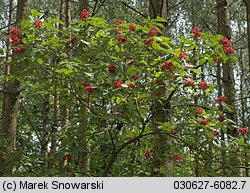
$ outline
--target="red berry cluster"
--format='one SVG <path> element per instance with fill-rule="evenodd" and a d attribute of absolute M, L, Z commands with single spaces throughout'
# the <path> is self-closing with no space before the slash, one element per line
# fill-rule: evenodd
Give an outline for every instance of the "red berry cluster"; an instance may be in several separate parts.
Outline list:
<path fill-rule="evenodd" d="M 201 36 L 201 34 L 198 27 L 196 25 L 194 28 L 193 26 L 192 32 L 195 38 L 197 38 Z"/>
<path fill-rule="evenodd" d="M 83 8 L 85 9 L 82 9 L 81 13 L 80 11 L 80 18 L 84 20 L 86 22 L 88 20 L 89 14 L 87 10 L 88 9 Z"/>
<path fill-rule="evenodd" d="M 200 82 L 199 84 L 199 88 L 202 90 L 206 90 L 209 86 L 209 84 L 205 82 Z"/>
<path fill-rule="evenodd" d="M 228 39 L 224 37 L 225 38 L 222 38 L 219 42 L 222 46 L 223 44 L 225 54 L 227 55 L 232 54 L 234 53 L 234 49 L 231 47 L 232 45 L 231 41 Z"/>
<path fill-rule="evenodd" d="M 204 110 L 200 107 L 197 107 L 196 110 L 196 114 L 201 115 L 203 111 Z"/>
<path fill-rule="evenodd" d="M 21 47 L 19 47 L 13 48 L 13 52 L 18 53 L 22 53 L 24 52 L 26 48 L 22 45 L 21 44 L 20 34 L 21 30 L 18 28 L 14 26 L 15 27 L 10 27 L 9 31 L 10 39 L 10 44 L 15 46 L 17 45 L 21 45 Z"/>
<path fill-rule="evenodd" d="M 246 135 L 248 133 L 248 129 L 246 128 L 239 128 L 239 132 L 243 135 Z"/>
<path fill-rule="evenodd" d="M 184 51 L 181 51 L 178 57 L 181 59 L 184 59 L 185 60 L 188 55 L 189 54 Z"/>
<path fill-rule="evenodd" d="M 161 70 L 165 72 L 165 71 L 170 70 L 171 72 L 174 67 L 174 64 L 171 62 L 168 61 L 164 62 L 161 66 Z"/>
<path fill-rule="evenodd" d="M 34 23 L 34 27 L 39 30 L 41 29 L 42 25 L 42 21 L 40 19 L 36 19 Z"/>
<path fill-rule="evenodd" d="M 227 98 L 226 96 L 222 96 L 218 97 L 216 100 L 215 98 L 215 102 L 219 103 L 224 102 L 228 99 Z"/>
<path fill-rule="evenodd" d="M 144 155 L 146 158 L 147 159 L 151 159 L 153 156 L 151 151 L 147 150 L 148 151 L 145 151 Z"/>
<path fill-rule="evenodd" d="M 155 36 L 157 34 L 158 30 L 156 26 L 152 26 L 150 29 L 148 36 L 151 37 Z"/>
<path fill-rule="evenodd" d="M 116 39 L 121 42 L 125 43 L 127 40 L 123 35 L 124 34 L 120 34 L 120 33 L 116 35 Z"/>
<path fill-rule="evenodd" d="M 134 32 L 135 30 L 136 32 L 136 25 L 134 24 L 130 24 L 129 26 L 129 30 Z"/>
<path fill-rule="evenodd" d="M 122 81 L 120 80 L 115 80 L 114 83 L 114 88 L 122 88 Z"/>

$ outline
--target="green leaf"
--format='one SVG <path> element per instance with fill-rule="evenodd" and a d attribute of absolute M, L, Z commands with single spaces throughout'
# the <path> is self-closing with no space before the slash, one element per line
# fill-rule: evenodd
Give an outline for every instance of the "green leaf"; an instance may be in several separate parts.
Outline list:
<path fill-rule="evenodd" d="M 156 19 L 157 22 L 167 22 L 167 20 L 161 17 L 157 16 Z"/>
<path fill-rule="evenodd" d="M 64 25 L 64 22 L 57 18 L 48 18 L 48 21 L 54 23 L 52 22 L 57 23 Z"/>
<path fill-rule="evenodd" d="M 37 60 L 38 64 L 42 64 L 43 62 L 43 60 L 39 58 Z"/>
<path fill-rule="evenodd" d="M 203 74 L 203 72 L 197 69 L 193 68 L 191 69 L 194 73 L 200 75 L 198 74 Z"/>
<path fill-rule="evenodd" d="M 152 45 L 152 47 L 156 50 L 166 50 L 159 45 L 159 44 L 154 41 Z"/>
<path fill-rule="evenodd" d="M 238 138 L 238 144 L 240 144 L 244 143 L 244 138 L 242 136 L 239 140 Z"/>
<path fill-rule="evenodd" d="M 207 59 L 206 58 L 202 58 L 199 63 L 199 65 L 204 65 L 202 64 L 206 63 Z"/>
<path fill-rule="evenodd" d="M 214 63 L 214 62 L 213 58 L 210 57 L 208 58 L 207 59 L 209 63 L 209 64 L 213 65 Z"/>
<path fill-rule="evenodd" d="M 62 69 L 55 71 L 61 74 L 69 74 L 73 72 L 73 70 L 71 69 Z"/>
<path fill-rule="evenodd" d="M 40 16 L 44 13 L 38 12 L 37 10 L 33 10 L 32 8 L 31 13 L 33 16 Z"/>

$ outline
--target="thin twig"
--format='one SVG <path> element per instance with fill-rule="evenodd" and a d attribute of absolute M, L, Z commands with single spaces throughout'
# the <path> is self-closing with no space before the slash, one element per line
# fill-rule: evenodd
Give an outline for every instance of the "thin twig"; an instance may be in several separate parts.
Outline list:
<path fill-rule="evenodd" d="M 147 16 L 146 16 L 142 13 L 137 10 L 129 5 L 125 2 L 122 2 L 123 5 L 129 8 L 134 11 L 140 15 L 145 18 L 147 18 Z"/>

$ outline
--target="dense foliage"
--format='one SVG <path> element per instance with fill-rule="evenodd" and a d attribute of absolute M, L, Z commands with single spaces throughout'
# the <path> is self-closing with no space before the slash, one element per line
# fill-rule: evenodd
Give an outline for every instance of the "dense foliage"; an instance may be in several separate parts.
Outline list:
<path fill-rule="evenodd" d="M 196 175 L 207 176 L 221 176 L 223 168 L 230 171 L 233 166 L 221 161 L 221 151 L 243 163 L 249 161 L 245 154 L 248 150 L 249 146 L 246 128 L 242 128 L 231 120 L 226 118 L 225 113 L 232 111 L 225 96 L 216 97 L 214 93 L 217 85 L 205 79 L 200 69 L 205 67 L 214 68 L 221 62 L 225 63 L 229 61 L 237 62 L 233 54 L 230 41 L 222 36 L 201 32 L 198 27 L 194 27 L 190 34 L 177 40 L 173 41 L 168 37 L 163 36 L 161 31 L 166 20 L 159 17 L 153 20 L 147 19 L 139 23 L 131 23 L 118 19 L 113 25 L 101 18 L 89 16 L 88 11 L 84 9 L 80 14 L 80 18 L 76 20 L 68 28 L 60 19 L 51 17 L 40 20 L 41 13 L 32 9 L 30 20 L 24 20 L 19 26 L 13 27 L 9 33 L 13 58 L 8 62 L 18 70 L 9 79 L 19 80 L 22 86 L 22 92 L 17 139 L 17 148 L 6 160 L 17 160 L 11 163 L 16 167 L 13 175 L 24 176 L 131 176 L 192 176 Z M 160 103 L 163 109 L 167 103 L 171 105 L 166 115 L 172 117 L 164 122 L 155 121 L 152 116 L 159 109 L 153 109 L 154 103 Z M 156 145 L 160 135 L 168 137 L 166 141 L 167 152 L 164 160 L 160 156 Z M 224 134 L 233 127 L 237 127 L 239 138 L 234 137 Z M 53 136 L 56 140 L 56 148 L 50 148 Z M 60 116 L 55 116 L 55 110 L 60 109 Z"/>

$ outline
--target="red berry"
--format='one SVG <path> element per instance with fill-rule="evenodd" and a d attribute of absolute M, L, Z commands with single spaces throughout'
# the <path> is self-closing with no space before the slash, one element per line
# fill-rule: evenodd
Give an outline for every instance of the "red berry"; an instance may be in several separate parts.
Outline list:
<path fill-rule="evenodd" d="M 122 81 L 120 80 L 115 80 L 114 83 L 114 88 L 122 88 Z"/>
<path fill-rule="evenodd" d="M 221 122 L 224 122 L 225 118 L 225 116 L 223 115 L 219 115 L 218 119 L 220 123 Z"/>
<path fill-rule="evenodd" d="M 123 21 L 121 20 L 116 20 L 115 23 L 115 25 L 119 25 L 123 23 Z"/>
<path fill-rule="evenodd" d="M 203 111 L 204 110 L 200 107 L 197 107 L 196 110 L 196 114 L 201 115 Z"/>
<path fill-rule="evenodd" d="M 92 93 L 94 90 L 92 86 L 90 85 L 89 85 L 85 87 L 86 91 Z"/>
<path fill-rule="evenodd" d="M 216 100 L 215 98 L 215 102 L 219 103 L 224 102 L 228 99 L 227 98 L 226 96 L 222 96 L 218 97 Z"/>
<path fill-rule="evenodd" d="M 113 65 L 111 63 L 108 67 L 109 74 L 110 73 L 114 73 L 116 71 L 116 67 Z"/>
<path fill-rule="evenodd" d="M 165 72 L 165 71 L 170 70 L 172 70 L 174 68 L 174 64 L 171 62 L 168 61 L 164 62 L 161 66 L 161 70 Z"/>
<path fill-rule="evenodd" d="M 153 41 L 153 39 L 144 39 L 144 45 L 152 47 Z"/>
<path fill-rule="evenodd" d="M 15 48 L 11 49 L 13 50 L 13 52 L 17 53 L 21 53 L 25 52 L 26 48 L 24 47 L 17 47 L 19 48 Z"/>
<path fill-rule="evenodd" d="M 179 58 L 182 59 L 186 59 L 186 58 L 188 55 L 189 54 L 183 51 L 181 51 L 179 55 Z"/>
<path fill-rule="evenodd" d="M 221 44 L 225 47 L 229 47 L 233 45 L 232 44 L 230 40 L 224 37 L 225 38 L 223 38 L 218 42 Z"/>
<path fill-rule="evenodd" d="M 147 159 L 151 159 L 152 157 L 152 152 L 148 150 L 146 151 L 145 151 L 144 155 L 146 158 Z"/>
<path fill-rule="evenodd" d="M 124 37 L 123 38 L 123 34 L 117 34 L 116 37 L 117 40 L 124 43 L 128 40 Z"/>
<path fill-rule="evenodd" d="M 134 74 L 134 76 L 133 74 L 131 78 L 134 80 L 137 80 L 141 77 L 137 74 Z"/>
<path fill-rule="evenodd" d="M 233 54 L 234 53 L 234 49 L 230 47 L 225 47 L 224 50 L 225 54 L 228 55 Z"/>
<path fill-rule="evenodd" d="M 42 21 L 40 19 L 36 19 L 34 23 L 35 28 L 39 30 L 40 28 L 41 30 L 42 25 Z"/>
<path fill-rule="evenodd" d="M 137 85 L 133 82 L 130 82 L 127 84 L 129 88 L 133 88 Z"/>
<path fill-rule="evenodd" d="M 184 84 L 189 86 L 194 84 L 194 80 L 191 78 L 188 79 L 188 80 L 184 82 Z"/>
<path fill-rule="evenodd" d="M 246 135 L 248 131 L 248 129 L 246 128 L 239 128 L 239 132 L 243 135 Z"/>
<path fill-rule="evenodd" d="M 216 130 L 214 129 L 210 132 L 215 136 L 220 136 L 220 133 Z"/>
<path fill-rule="evenodd" d="M 204 125 L 206 125 L 210 122 L 206 119 L 202 119 L 204 120 L 201 120 L 201 124 Z"/>
<path fill-rule="evenodd" d="M 135 30 L 136 32 L 136 25 L 134 24 L 130 24 L 129 29 L 129 30 L 134 32 Z"/>
<path fill-rule="evenodd" d="M 157 28 L 158 27 L 152 26 L 150 29 L 149 34 L 147 34 L 151 37 L 156 35 L 158 31 Z"/>
<path fill-rule="evenodd" d="M 209 84 L 205 82 L 200 82 L 199 87 L 201 90 L 206 90 L 209 86 Z"/>
<path fill-rule="evenodd" d="M 86 22 L 88 20 L 89 14 L 88 12 L 85 8 L 81 10 L 83 11 L 80 12 L 80 18 L 81 18 Z"/>
<path fill-rule="evenodd" d="M 192 32 L 195 38 L 196 37 L 197 38 L 201 36 L 201 34 L 198 27 L 196 25 L 194 28 L 193 26 Z"/>

